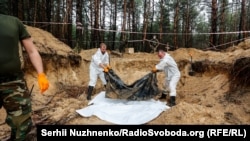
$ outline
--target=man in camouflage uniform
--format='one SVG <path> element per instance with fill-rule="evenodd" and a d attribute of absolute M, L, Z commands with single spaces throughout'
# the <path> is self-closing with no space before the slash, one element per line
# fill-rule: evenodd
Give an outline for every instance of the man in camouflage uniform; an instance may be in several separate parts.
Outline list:
<path fill-rule="evenodd" d="M 24 141 L 32 126 L 31 111 L 32 111 L 31 106 L 30 92 L 29 91 L 24 78 L 24 74 L 22 70 L 19 52 L 19 41 L 28 54 L 31 62 L 38 74 L 38 81 L 39 87 L 42 93 L 48 89 L 49 83 L 44 73 L 42 61 L 41 57 L 34 44 L 29 33 L 27 31 L 25 27 L 19 19 L 15 17 L 6 15 L 7 9 L 7 0 L 0 0 L 0 107 L 4 107 L 7 113 L 6 122 L 11 128 L 11 134 L 10 141 Z"/>

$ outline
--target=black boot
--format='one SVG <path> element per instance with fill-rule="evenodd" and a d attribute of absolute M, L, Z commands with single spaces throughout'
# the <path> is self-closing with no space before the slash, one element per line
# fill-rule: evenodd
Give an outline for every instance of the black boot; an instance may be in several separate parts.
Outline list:
<path fill-rule="evenodd" d="M 164 93 L 162 93 L 160 98 L 158 99 L 166 99 L 166 96 L 168 96 Z"/>
<path fill-rule="evenodd" d="M 168 91 L 164 90 L 162 90 L 161 97 L 158 99 L 166 99 L 169 93 Z"/>
<path fill-rule="evenodd" d="M 94 87 L 93 86 L 89 86 L 88 89 L 87 96 L 87 100 L 91 100 L 91 98 L 92 92 Z"/>
<path fill-rule="evenodd" d="M 170 107 L 175 106 L 176 105 L 175 100 L 175 96 L 170 96 Z"/>

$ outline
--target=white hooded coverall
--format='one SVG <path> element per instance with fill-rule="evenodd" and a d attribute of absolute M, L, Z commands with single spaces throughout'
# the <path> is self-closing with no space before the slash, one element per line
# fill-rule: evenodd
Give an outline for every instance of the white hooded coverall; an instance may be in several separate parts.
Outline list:
<path fill-rule="evenodd" d="M 165 74 L 166 78 L 165 76 L 165 83 L 166 87 L 168 87 L 170 91 L 170 96 L 176 96 L 176 87 L 181 75 L 176 62 L 175 61 L 168 53 L 165 53 L 165 55 L 156 66 L 156 69 L 159 70 L 163 70 Z"/>
<path fill-rule="evenodd" d="M 89 72 L 90 77 L 89 86 L 93 86 L 93 88 L 96 84 L 98 77 L 98 75 L 101 80 L 104 86 L 105 84 L 106 86 L 106 82 L 107 83 L 104 75 L 103 68 L 98 65 L 101 63 L 107 65 L 109 64 L 109 56 L 107 52 L 106 51 L 103 55 L 100 49 L 99 47 L 98 49 L 94 55 L 92 57 L 91 62 L 89 68 L 90 71 Z"/>

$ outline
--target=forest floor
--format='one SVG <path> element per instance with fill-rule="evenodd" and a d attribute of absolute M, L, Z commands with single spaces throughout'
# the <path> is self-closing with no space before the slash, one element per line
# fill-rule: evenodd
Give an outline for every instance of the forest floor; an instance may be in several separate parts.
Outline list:
<path fill-rule="evenodd" d="M 204 51 L 191 48 L 180 48 L 174 51 L 169 51 L 178 64 L 181 74 L 181 78 L 177 87 L 177 97 L 176 99 L 177 105 L 163 112 L 158 117 L 145 124 L 150 125 L 168 125 L 172 124 L 193 125 L 206 125 L 210 124 L 221 125 L 241 125 L 250 124 L 250 57 L 250 38 L 234 46 L 222 51 Z M 45 68 L 45 72 L 50 82 L 50 87 L 44 94 L 40 94 L 37 83 L 37 74 L 24 53 L 24 68 L 28 86 L 32 90 L 32 102 L 33 112 L 32 117 L 35 124 L 84 125 L 108 125 L 113 123 L 102 120 L 95 116 L 89 117 L 83 117 L 76 112 L 77 109 L 81 109 L 87 106 L 86 92 L 89 79 L 89 66 L 91 55 L 95 53 L 96 49 L 84 50 L 77 54 L 76 52 L 47 32 L 37 28 L 27 27 L 32 36 L 37 47 L 43 58 Z M 130 84 L 139 79 L 151 71 L 152 67 L 160 60 L 155 53 L 124 53 L 120 55 L 110 52 L 111 65 L 117 74 L 125 83 Z M 0 108 L 0 140 L 10 136 L 10 128 L 5 122 L 6 114 L 4 108 Z M 158 82 L 158 86 L 162 89 L 164 81 L 164 75 L 161 71 L 157 76 Z M 99 79 L 95 88 L 93 97 L 100 92 L 104 90 Z M 192 67 L 194 75 L 188 75 Z M 192 66 L 190 59 L 191 59 L 190 52 L 192 55 Z"/>

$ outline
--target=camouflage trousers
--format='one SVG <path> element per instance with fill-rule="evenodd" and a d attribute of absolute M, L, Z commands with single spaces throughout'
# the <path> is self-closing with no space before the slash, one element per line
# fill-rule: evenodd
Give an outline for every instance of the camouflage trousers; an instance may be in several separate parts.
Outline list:
<path fill-rule="evenodd" d="M 18 73 L 16 74 L 4 75 L 0 75 L 0 108 L 2 105 L 5 109 L 7 113 L 6 122 L 11 128 L 11 140 L 16 141 L 24 141 L 32 126 L 31 111 L 31 101 L 29 91 L 22 73 Z"/>

